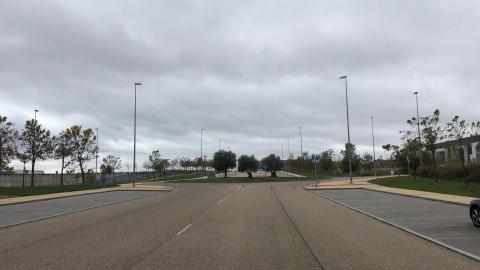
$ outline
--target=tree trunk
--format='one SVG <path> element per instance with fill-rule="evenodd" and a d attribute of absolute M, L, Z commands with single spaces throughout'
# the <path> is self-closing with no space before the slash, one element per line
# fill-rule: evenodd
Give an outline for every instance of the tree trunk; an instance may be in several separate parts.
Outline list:
<path fill-rule="evenodd" d="M 434 171 L 435 183 L 438 183 L 438 175 L 437 168 L 436 159 L 435 152 L 436 152 L 434 147 L 432 144 L 432 160 L 433 158 Z"/>
<path fill-rule="evenodd" d="M 64 185 L 63 178 L 64 163 L 64 159 L 66 158 L 62 157 L 61 173 L 60 185 L 62 186 Z"/>
<path fill-rule="evenodd" d="M 34 187 L 34 175 L 35 161 L 36 160 L 32 159 L 31 174 L 31 187 Z"/>
<path fill-rule="evenodd" d="M 85 176 L 82 162 L 80 161 L 82 160 L 79 160 L 79 164 L 81 172 L 82 180 L 82 184 L 85 184 Z"/>
<path fill-rule="evenodd" d="M 225 169 L 224 174 L 224 178 L 227 178 L 227 169 Z"/>
<path fill-rule="evenodd" d="M 23 189 L 25 186 L 25 174 L 26 168 L 26 164 L 24 161 L 23 166 L 24 164 L 23 169 L 23 171 L 22 184 Z"/>

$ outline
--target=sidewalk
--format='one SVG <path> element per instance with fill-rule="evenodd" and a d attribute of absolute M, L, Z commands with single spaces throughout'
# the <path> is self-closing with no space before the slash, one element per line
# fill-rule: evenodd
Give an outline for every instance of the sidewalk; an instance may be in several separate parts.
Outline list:
<path fill-rule="evenodd" d="M 76 196 L 92 194 L 105 192 L 118 191 L 169 191 L 175 189 L 172 187 L 168 187 L 156 184 L 155 183 L 137 182 L 134 188 L 131 183 L 121 184 L 117 187 L 103 188 L 87 190 L 68 192 L 55 193 L 39 195 L 15 197 L 0 199 L 0 206 L 6 205 L 37 201 L 47 200 L 59 198 Z"/>
<path fill-rule="evenodd" d="M 305 186 L 305 189 L 310 190 L 335 189 L 364 189 L 382 192 L 397 194 L 414 197 L 457 204 L 462 205 L 468 206 L 471 200 L 476 199 L 472 197 L 437 193 L 422 191 L 387 187 L 374 184 L 367 181 L 375 179 L 374 177 L 364 177 L 362 178 L 353 178 L 353 184 L 350 184 L 348 178 L 327 182 L 319 183 L 318 186 L 312 184 Z"/>

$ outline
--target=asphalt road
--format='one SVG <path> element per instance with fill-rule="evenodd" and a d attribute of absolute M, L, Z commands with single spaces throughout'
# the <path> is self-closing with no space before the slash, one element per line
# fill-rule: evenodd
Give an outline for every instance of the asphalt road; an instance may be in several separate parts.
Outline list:
<path fill-rule="evenodd" d="M 480 269 L 480 263 L 466 257 L 344 207 L 302 189 L 300 184 L 292 183 L 226 184 L 175 184 L 178 190 L 158 195 L 0 229 L 0 269 Z"/>
<path fill-rule="evenodd" d="M 328 190 L 314 191 L 319 194 L 385 221 L 428 238 L 432 239 L 455 249 L 458 249 L 480 260 L 480 230 L 473 225 L 469 216 L 469 208 L 461 205 L 410 197 L 399 195 L 360 189 L 345 189 L 341 190 Z"/>

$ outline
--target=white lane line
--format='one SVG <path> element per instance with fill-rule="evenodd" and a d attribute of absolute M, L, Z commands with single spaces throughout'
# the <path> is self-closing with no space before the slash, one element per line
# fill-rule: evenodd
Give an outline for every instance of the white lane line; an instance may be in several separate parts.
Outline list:
<path fill-rule="evenodd" d="M 218 200 L 217 205 L 219 205 L 230 196 L 234 193 L 232 191 L 231 193 L 227 195 L 219 201 Z"/>
<path fill-rule="evenodd" d="M 179 236 L 189 228 L 192 224 L 189 224 L 180 231 L 175 235 Z"/>

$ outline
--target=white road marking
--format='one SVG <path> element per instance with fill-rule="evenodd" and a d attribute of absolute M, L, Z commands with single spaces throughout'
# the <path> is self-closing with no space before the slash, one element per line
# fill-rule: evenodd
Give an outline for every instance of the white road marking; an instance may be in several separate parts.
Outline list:
<path fill-rule="evenodd" d="M 232 191 L 231 193 L 227 195 L 219 201 L 218 200 L 217 205 L 219 205 L 230 196 L 234 193 Z"/>
<path fill-rule="evenodd" d="M 192 224 L 189 224 L 180 231 L 175 235 L 179 236 L 189 228 Z"/>

